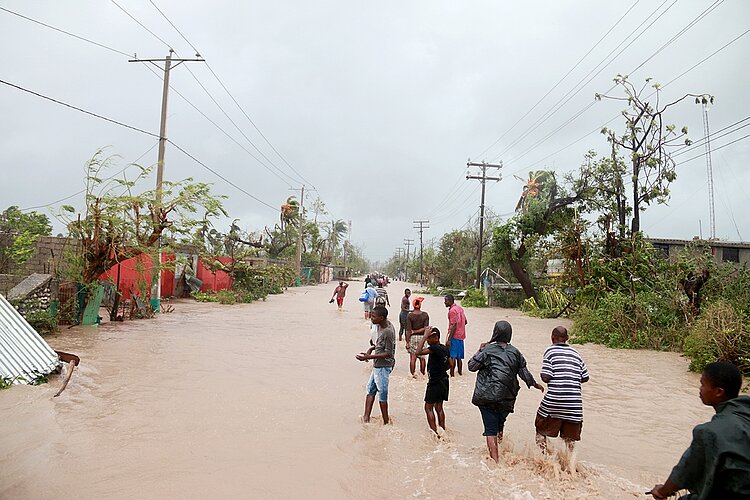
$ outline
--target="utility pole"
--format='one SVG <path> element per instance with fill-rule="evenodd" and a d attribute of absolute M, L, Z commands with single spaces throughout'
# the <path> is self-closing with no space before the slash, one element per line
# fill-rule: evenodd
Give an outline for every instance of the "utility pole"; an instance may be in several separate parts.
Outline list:
<path fill-rule="evenodd" d="M 429 228 L 429 220 L 417 220 L 412 222 L 416 225 L 414 225 L 414 229 L 419 229 L 420 239 L 420 286 L 423 286 L 424 282 L 423 256 L 423 230 Z"/>
<path fill-rule="evenodd" d="M 404 271 L 405 276 L 405 280 L 408 280 L 408 268 L 410 253 L 410 247 L 414 244 L 414 240 L 412 239 L 406 239 L 405 237 L 404 242 L 405 247 L 406 245 L 406 252 L 405 273 Z"/>
<path fill-rule="evenodd" d="M 397 273 L 399 278 L 400 278 L 402 265 L 402 258 L 404 255 L 404 248 L 402 247 L 398 247 L 396 248 L 397 254 Z"/>
<path fill-rule="evenodd" d="M 499 164 L 489 164 L 483 161 L 482 163 L 474 163 L 469 159 L 467 162 L 467 167 L 481 167 L 481 176 L 470 175 L 466 174 L 466 179 L 475 179 L 480 180 L 482 186 L 480 208 L 479 233 L 478 244 L 477 269 L 477 274 L 476 283 L 477 289 L 481 289 L 481 264 L 483 245 L 484 216 L 485 204 L 485 186 L 487 180 L 500 181 L 502 178 L 501 174 L 496 177 L 487 177 L 487 169 L 492 168 L 499 169 L 503 167 L 502 162 Z"/>
<path fill-rule="evenodd" d="M 301 274 L 302 242 L 302 238 L 304 218 L 304 193 L 305 187 L 304 184 L 301 188 L 298 229 L 297 245 L 296 268 L 298 279 L 301 279 Z"/>
<path fill-rule="evenodd" d="M 162 98 L 160 128 L 158 152 L 156 187 L 156 209 L 160 211 L 162 204 L 162 190 L 164 166 L 165 147 L 167 142 L 166 131 L 167 109 L 170 71 L 184 62 L 206 62 L 197 52 L 195 59 L 173 59 L 171 55 L 175 52 L 170 48 L 167 56 L 163 59 L 132 59 L 127 62 L 146 62 L 154 64 L 158 62 L 164 62 L 163 92 Z M 155 255 L 152 255 L 152 275 L 151 298 L 150 302 L 153 311 L 158 312 L 160 308 L 161 280 L 162 282 L 161 263 L 160 241 L 157 241 Z M 176 62 L 173 67 L 172 62 Z"/>

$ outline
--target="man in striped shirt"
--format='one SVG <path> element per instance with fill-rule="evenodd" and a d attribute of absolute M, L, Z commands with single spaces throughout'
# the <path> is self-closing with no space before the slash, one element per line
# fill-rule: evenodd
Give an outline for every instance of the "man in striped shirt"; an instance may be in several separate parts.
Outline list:
<path fill-rule="evenodd" d="M 569 451 L 573 450 L 574 442 L 580 440 L 583 418 L 583 411 L 581 385 L 589 380 L 589 374 L 585 364 L 579 353 L 567 344 L 568 333 L 566 328 L 559 326 L 553 329 L 551 336 L 552 345 L 546 349 L 542 359 L 541 379 L 548 384 L 548 388 L 539 407 L 535 421 L 536 433 L 536 441 L 543 453 L 547 453 L 547 437 L 561 437 L 565 442 Z"/>

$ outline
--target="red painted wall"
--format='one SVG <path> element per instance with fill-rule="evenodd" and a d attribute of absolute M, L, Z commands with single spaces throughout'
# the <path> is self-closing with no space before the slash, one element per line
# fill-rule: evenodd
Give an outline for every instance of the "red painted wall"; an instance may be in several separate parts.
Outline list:
<path fill-rule="evenodd" d="M 151 276 L 151 256 L 143 254 L 127 260 L 115 266 L 100 276 L 101 280 L 110 280 L 117 285 L 118 268 L 120 273 L 119 282 L 119 288 L 123 299 L 129 299 L 132 291 L 139 296 L 141 288 L 140 283 L 144 282 L 146 291 L 150 288 Z M 217 291 L 230 288 L 232 283 L 231 277 L 224 271 L 211 272 L 204 264 L 203 260 L 199 258 L 198 263 L 197 277 L 204 282 L 201 291 Z M 165 269 L 162 274 L 161 297 L 170 297 L 174 295 L 174 284 L 175 276 L 173 271 Z M 172 263 L 175 259 L 175 255 L 171 253 L 163 253 L 161 259 L 162 263 Z M 231 257 L 220 257 L 218 260 L 225 264 L 231 263 Z"/>

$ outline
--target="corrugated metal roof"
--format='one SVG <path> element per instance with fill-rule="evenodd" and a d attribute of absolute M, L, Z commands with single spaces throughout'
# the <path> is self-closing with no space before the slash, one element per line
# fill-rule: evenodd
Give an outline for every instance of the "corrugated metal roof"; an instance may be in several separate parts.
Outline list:
<path fill-rule="evenodd" d="M 0 294 L 0 376 L 7 379 L 11 379 L 15 384 L 29 383 L 39 376 L 48 374 L 56 369 L 60 364 L 58 356 L 54 351 L 7 300 L 4 296 Z"/>

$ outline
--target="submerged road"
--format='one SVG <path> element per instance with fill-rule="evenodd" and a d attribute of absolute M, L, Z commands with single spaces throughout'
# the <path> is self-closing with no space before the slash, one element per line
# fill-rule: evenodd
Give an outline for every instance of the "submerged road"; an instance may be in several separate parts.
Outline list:
<path fill-rule="evenodd" d="M 422 409 L 426 380 L 410 378 L 407 353 L 399 343 L 390 391 L 390 409 L 394 424 L 383 427 L 377 417 L 367 426 L 360 422 L 370 364 L 355 361 L 354 355 L 367 347 L 369 335 L 357 297 L 363 284 L 352 281 L 342 313 L 328 302 L 335 284 L 296 288 L 257 303 L 228 306 L 175 300 L 175 311 L 154 319 L 105 324 L 100 327 L 67 329 L 46 338 L 53 348 L 79 354 L 81 362 L 64 394 L 52 399 L 62 379 L 58 376 L 42 387 L 21 386 L 0 392 L 0 498 L 52 499 L 67 496 L 78 498 L 405 498 L 636 498 L 664 479 L 690 441 L 692 427 L 713 415 L 698 399 L 698 376 L 687 372 L 687 361 L 675 353 L 614 350 L 594 345 L 577 346 L 591 373 L 591 381 L 584 385 L 584 424 L 582 438 L 571 465 L 559 454 L 545 459 L 535 450 L 533 419 L 542 393 L 522 387 L 515 413 L 509 417 L 499 466 L 488 460 L 479 412 L 470 402 L 475 376 L 470 373 L 451 379 L 450 400 L 445 404 L 448 432 L 442 442 L 431 436 Z M 514 310 L 467 308 L 467 358 L 489 337 L 495 320 L 506 319 L 514 326 L 512 343 L 522 351 L 536 377 L 553 326 L 567 321 L 529 318 Z M 432 324 L 446 332 L 447 317 L 442 298 L 427 296 L 422 308 L 430 314 Z M 398 330 L 398 307 L 404 283 L 390 284 L 391 318 Z"/>

